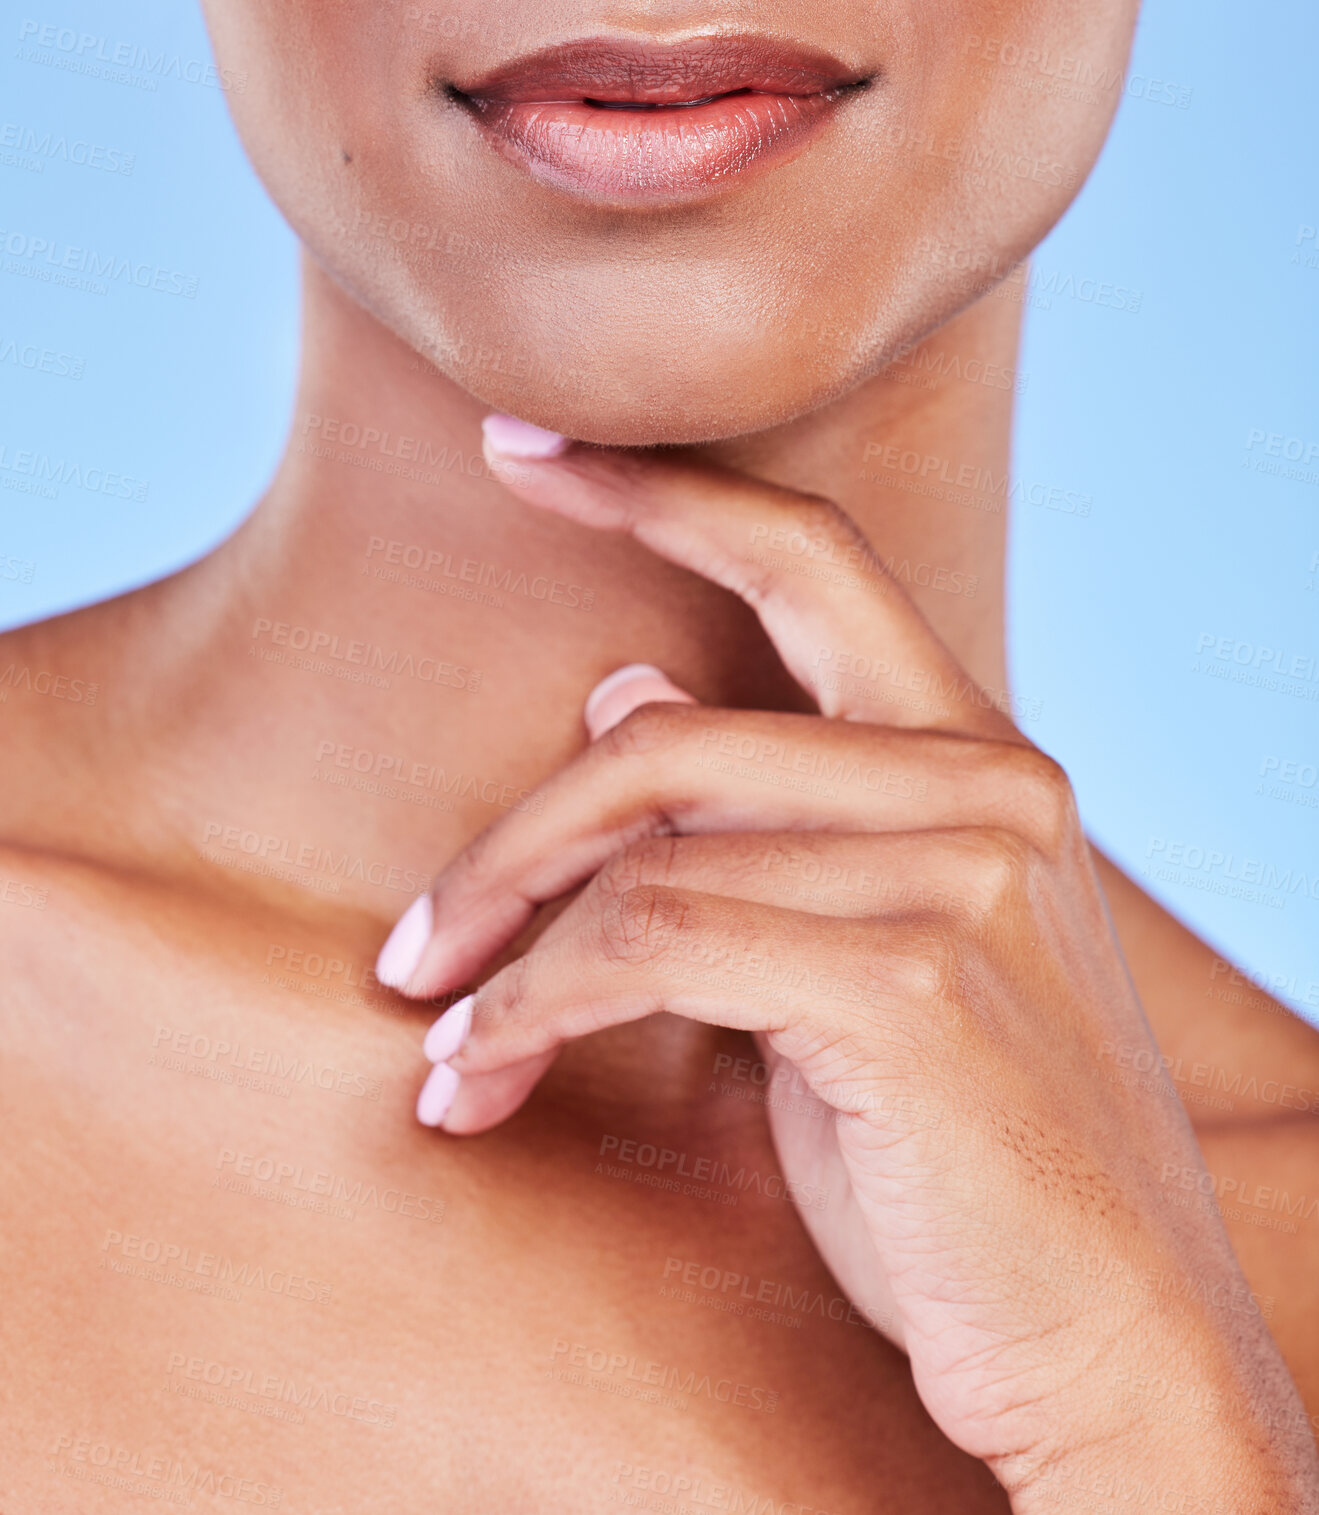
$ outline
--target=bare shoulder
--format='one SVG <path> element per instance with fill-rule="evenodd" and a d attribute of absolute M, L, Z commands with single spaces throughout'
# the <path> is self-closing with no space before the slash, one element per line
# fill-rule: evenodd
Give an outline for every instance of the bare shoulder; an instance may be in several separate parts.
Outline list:
<path fill-rule="evenodd" d="M 49 950 L 49 936 L 58 933 L 71 876 L 94 877 L 94 870 L 69 864 L 75 858 L 90 861 L 100 828 L 85 823 L 105 803 L 101 786 L 108 697 L 121 656 L 123 600 L 110 600 L 0 632 L 0 937 L 11 1001 L 21 982 L 21 965 L 32 952 Z"/>
<path fill-rule="evenodd" d="M 1126 960 L 1161 1052 L 1161 1061 L 1197 1129 L 1242 1126 L 1319 1114 L 1319 1031 L 1180 923 L 1109 860 L 1096 853 L 1096 861 Z M 1125 1080 L 1160 1074 L 1137 1048 L 1116 1044 L 1103 1050 L 1108 1072 Z M 1315 998 L 1315 1014 L 1319 1015 L 1318 983 L 1300 989 Z"/>
<path fill-rule="evenodd" d="M 124 619 L 124 601 L 113 599 L 0 633 L 0 719 L 7 736 L 1 759 L 7 765 L 24 756 L 22 741 L 70 711 L 89 712 L 101 705 L 115 664 L 115 629 Z"/>
<path fill-rule="evenodd" d="M 145 679 L 139 650 L 162 586 L 156 583 L 124 595 L 0 633 L 0 841 L 26 849 L 66 850 L 69 838 L 89 816 L 99 795 L 103 806 L 115 778 L 107 759 L 107 737 L 140 709 Z"/>
<path fill-rule="evenodd" d="M 1319 1429 L 1319 1031 L 1256 984 L 1162 908 L 1107 859 L 1096 857 L 1120 941 L 1161 1052 L 1152 1066 L 1146 1049 L 1114 1043 L 1102 1048 L 1103 1076 L 1163 1093 L 1166 1072 L 1195 1129 L 1207 1172 L 1164 1161 L 1157 1174 L 1169 1207 L 1219 1213 L 1250 1287 L 1240 1297 L 1217 1301 L 1223 1309 L 1263 1315 L 1302 1393 L 1309 1424 Z M 1176 1401 L 1176 1386 L 1153 1381 L 1137 1387 L 1151 1414 L 1177 1414 L 1190 1408 Z"/>

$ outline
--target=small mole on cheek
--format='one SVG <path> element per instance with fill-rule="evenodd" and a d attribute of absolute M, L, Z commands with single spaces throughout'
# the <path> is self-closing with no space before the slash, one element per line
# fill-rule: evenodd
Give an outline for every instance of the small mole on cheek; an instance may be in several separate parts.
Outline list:
<path fill-rule="evenodd" d="M 342 160 L 344 164 L 350 164 L 352 161 L 352 155 L 347 150 L 341 149 Z"/>

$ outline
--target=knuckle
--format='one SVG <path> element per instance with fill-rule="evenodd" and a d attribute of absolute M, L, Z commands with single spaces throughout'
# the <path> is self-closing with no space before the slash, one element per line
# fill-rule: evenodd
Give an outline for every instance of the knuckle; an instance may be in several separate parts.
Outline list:
<path fill-rule="evenodd" d="M 886 951 L 876 961 L 875 970 L 882 993 L 908 1004 L 947 1004 L 960 999 L 965 957 L 965 943 L 955 923 L 946 916 L 927 914 L 910 921 L 900 938 L 889 940 Z"/>
<path fill-rule="evenodd" d="M 799 526 L 803 533 L 844 538 L 857 541 L 861 540 L 860 531 L 837 503 L 827 497 L 816 494 L 808 494 L 800 497 L 794 506 L 794 512 Z"/>
<path fill-rule="evenodd" d="M 1048 855 L 1056 855 L 1078 831 L 1078 817 L 1070 779 L 1060 763 L 1034 746 L 1000 743 L 1000 762 L 1008 777 L 1012 811 L 1027 837 Z"/>
<path fill-rule="evenodd" d="M 655 885 L 641 884 L 626 889 L 610 902 L 600 919 L 605 957 L 612 962 L 635 964 L 651 962 L 672 952 L 685 934 L 688 906 L 674 891 Z"/>
<path fill-rule="evenodd" d="M 670 749 L 691 730 L 693 707 L 676 703 L 654 702 L 638 706 L 596 741 L 595 748 L 607 757 L 647 756 Z"/>
<path fill-rule="evenodd" d="M 1036 850 L 1028 838 L 1007 828 L 991 827 L 975 832 L 969 843 L 969 865 L 974 897 L 983 910 L 993 913 L 1018 904 L 1028 896 L 1038 857 Z"/>
<path fill-rule="evenodd" d="M 480 993 L 480 1008 L 482 1020 L 493 1026 L 503 1023 L 506 1017 L 526 1003 L 533 987 L 533 974 L 532 959 L 525 955 L 515 959 L 482 986 Z"/>
<path fill-rule="evenodd" d="M 433 904 L 438 906 L 443 895 L 460 892 L 468 892 L 479 886 L 490 870 L 490 861 L 504 833 L 503 819 L 492 822 L 476 835 L 433 881 L 431 895 Z"/>
<path fill-rule="evenodd" d="M 617 900 L 633 889 L 649 883 L 667 883 L 674 872 L 680 839 L 672 834 L 644 838 L 629 844 L 611 858 L 596 875 L 596 890 L 604 900 Z"/>

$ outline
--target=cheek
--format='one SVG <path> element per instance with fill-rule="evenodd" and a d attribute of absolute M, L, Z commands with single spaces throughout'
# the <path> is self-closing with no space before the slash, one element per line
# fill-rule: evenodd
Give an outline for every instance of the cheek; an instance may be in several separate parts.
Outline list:
<path fill-rule="evenodd" d="M 299 235 L 319 252 L 355 222 L 354 207 L 369 200 L 372 187 L 383 205 L 402 202 L 407 192 L 395 173 L 403 124 L 400 112 L 419 93 L 416 55 L 421 44 L 407 18 L 423 7 L 398 0 L 280 0 L 203 0 L 213 46 L 220 64 L 244 76 L 244 88 L 228 93 L 228 103 L 250 159 L 274 199 Z M 360 143 L 378 148 L 369 181 L 362 173 Z"/>
<path fill-rule="evenodd" d="M 1000 250 L 1021 256 L 1063 212 L 1093 166 L 1119 101 L 1135 10 L 1134 0 L 1105 0 L 1093 5 L 949 0 L 931 7 L 909 4 L 911 50 L 902 60 L 906 72 L 894 81 L 894 110 L 876 150 L 895 153 L 912 219 L 930 229 L 956 230 L 967 251 Z"/>

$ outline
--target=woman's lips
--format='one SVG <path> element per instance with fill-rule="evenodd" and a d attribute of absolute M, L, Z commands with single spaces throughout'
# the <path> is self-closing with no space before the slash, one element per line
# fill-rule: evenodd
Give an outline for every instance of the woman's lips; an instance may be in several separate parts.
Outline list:
<path fill-rule="evenodd" d="M 752 168 L 796 154 L 849 93 L 867 83 L 839 61 L 816 51 L 758 38 L 719 36 L 662 44 L 603 38 L 580 41 L 535 53 L 470 82 L 446 85 L 446 92 L 468 110 L 497 150 L 544 182 L 585 197 L 614 202 L 670 200 L 714 193 Z"/>
<path fill-rule="evenodd" d="M 719 96 L 699 104 L 622 109 L 577 101 L 533 102 L 473 102 L 479 121 L 506 156 L 525 163 L 535 177 L 578 194 L 610 200 L 677 197 L 718 187 L 753 166 L 802 146 L 809 130 L 837 103 L 838 93 L 801 96 L 749 92 Z"/>

